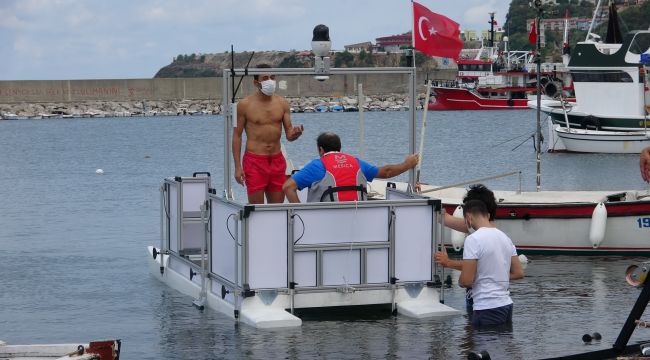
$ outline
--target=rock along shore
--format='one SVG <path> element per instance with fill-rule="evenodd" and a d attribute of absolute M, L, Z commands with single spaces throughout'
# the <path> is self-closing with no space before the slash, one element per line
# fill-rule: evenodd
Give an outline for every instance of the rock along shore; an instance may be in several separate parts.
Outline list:
<path fill-rule="evenodd" d="M 211 100 L 145 101 L 96 101 L 91 101 L 68 103 L 22 103 L 0 104 L 0 118 L 6 120 L 29 119 L 58 118 L 100 117 L 197 115 L 220 114 L 222 110 L 221 102 Z M 307 97 L 305 98 L 287 98 L 292 112 L 358 111 L 359 107 L 359 100 L 355 97 L 339 97 L 335 98 Z M 365 111 L 389 111 L 408 110 L 408 96 L 399 94 L 377 96 L 366 96 L 363 107 Z M 420 93 L 417 109 L 421 109 L 424 101 L 424 95 Z"/>

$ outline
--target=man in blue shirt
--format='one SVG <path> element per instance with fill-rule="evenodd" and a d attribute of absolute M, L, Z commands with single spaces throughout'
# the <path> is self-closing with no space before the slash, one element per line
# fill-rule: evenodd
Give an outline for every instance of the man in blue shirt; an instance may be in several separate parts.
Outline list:
<path fill-rule="evenodd" d="M 309 187 L 308 202 L 320 201 L 329 188 L 337 188 L 346 189 L 336 193 L 330 194 L 330 200 L 337 201 L 351 201 L 362 200 L 358 195 L 358 190 L 353 188 L 365 187 L 367 181 L 371 181 L 375 178 L 388 178 L 396 176 L 416 166 L 419 160 L 419 154 L 412 154 L 406 157 L 404 163 L 387 165 L 378 167 L 350 155 L 341 152 L 341 140 L 337 134 L 330 132 L 320 133 L 317 139 L 317 144 L 320 157 L 311 161 L 287 180 L 283 186 L 283 190 L 289 202 L 296 203 L 300 202 L 296 191 Z"/>

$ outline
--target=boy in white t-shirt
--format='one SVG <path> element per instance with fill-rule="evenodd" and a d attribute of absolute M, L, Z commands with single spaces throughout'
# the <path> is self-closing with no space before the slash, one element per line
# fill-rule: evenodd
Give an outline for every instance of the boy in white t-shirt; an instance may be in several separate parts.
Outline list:
<path fill-rule="evenodd" d="M 493 326 L 510 323 L 512 319 L 513 302 L 509 295 L 509 281 L 524 278 L 524 272 L 511 239 L 504 233 L 496 228 L 489 220 L 489 215 L 485 202 L 478 200 L 471 200 L 463 205 L 465 220 L 471 234 L 465 239 L 464 246 L 462 268 L 459 280 L 459 286 L 472 289 L 473 307 L 472 324 L 477 327 Z"/>

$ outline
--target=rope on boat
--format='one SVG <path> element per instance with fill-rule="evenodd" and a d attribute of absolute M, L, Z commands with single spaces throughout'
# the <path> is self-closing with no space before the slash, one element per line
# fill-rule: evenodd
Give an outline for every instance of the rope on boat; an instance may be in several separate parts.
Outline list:
<path fill-rule="evenodd" d="M 467 181 L 450 185 L 435 188 L 424 190 L 420 192 L 421 194 L 426 193 L 443 190 L 446 189 L 465 185 L 472 184 L 485 181 L 499 178 L 509 176 L 515 175 L 517 174 L 521 176 L 521 171 L 515 171 L 511 172 L 505 173 L 492 176 L 480 178 Z"/>

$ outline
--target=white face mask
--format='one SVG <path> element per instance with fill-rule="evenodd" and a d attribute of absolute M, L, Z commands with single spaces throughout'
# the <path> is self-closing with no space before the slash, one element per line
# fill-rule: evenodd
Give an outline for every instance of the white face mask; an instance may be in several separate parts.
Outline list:
<path fill-rule="evenodd" d="M 271 79 L 267 80 L 265 80 L 261 82 L 261 91 L 264 95 L 268 96 L 272 96 L 274 94 L 276 87 L 276 81 Z"/>

